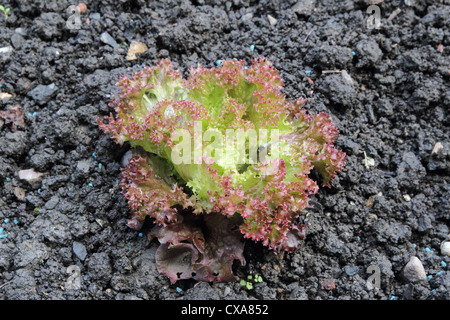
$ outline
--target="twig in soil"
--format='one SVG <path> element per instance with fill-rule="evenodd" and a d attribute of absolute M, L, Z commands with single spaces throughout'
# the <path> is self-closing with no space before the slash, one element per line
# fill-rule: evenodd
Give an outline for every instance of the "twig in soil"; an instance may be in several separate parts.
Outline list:
<path fill-rule="evenodd" d="M 333 70 L 323 70 L 322 73 L 323 74 L 335 73 L 339 73 L 342 71 L 340 70 L 337 69 Z"/>
<path fill-rule="evenodd" d="M 305 43 L 306 41 L 313 31 L 314 30 L 310 30 L 310 31 L 306 36 L 304 40 Z"/>
<path fill-rule="evenodd" d="M 390 21 L 394 19 L 402 10 L 399 8 L 398 8 L 392 12 L 388 18 L 387 21 Z"/>
<path fill-rule="evenodd" d="M 7 285 L 11 283 L 13 281 L 8 281 L 0 285 L 0 289 Z"/>

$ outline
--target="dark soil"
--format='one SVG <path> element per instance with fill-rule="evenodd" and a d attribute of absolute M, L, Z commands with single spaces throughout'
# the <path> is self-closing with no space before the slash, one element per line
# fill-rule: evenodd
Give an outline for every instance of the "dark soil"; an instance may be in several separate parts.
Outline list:
<path fill-rule="evenodd" d="M 0 299 L 7 299 L 399 299 L 449 299 L 450 257 L 441 253 L 441 243 L 449 239 L 450 203 L 449 48 L 450 5 L 443 0 L 373 1 L 290 0 L 286 1 L 214 0 L 166 1 L 122 0 L 87 1 L 87 12 L 81 15 L 81 29 L 69 29 L 66 24 L 72 13 L 67 10 L 73 1 L 48 1 L 2 0 L 0 4 L 11 9 L 7 21 L 0 11 L 0 49 L 0 78 L 0 92 L 5 93 L 0 102 Z M 234 267 L 239 279 L 260 274 L 262 281 L 249 290 L 237 282 L 215 284 L 180 281 L 172 285 L 166 277 L 158 274 L 155 264 L 156 240 L 148 241 L 145 233 L 129 229 L 126 225 L 129 212 L 118 185 L 122 157 L 128 148 L 118 146 L 97 128 L 96 118 L 109 114 L 108 99 L 117 92 L 114 85 L 121 75 L 128 75 L 146 65 L 154 65 L 160 58 L 170 58 L 176 68 L 186 73 L 190 66 L 215 66 L 218 59 L 243 59 L 248 62 L 261 55 L 273 62 L 285 81 L 285 92 L 291 100 L 303 96 L 309 99 L 307 107 L 311 112 L 323 111 L 331 114 L 340 131 L 336 145 L 347 153 L 347 164 L 330 188 L 323 188 L 312 200 L 313 207 L 304 212 L 302 219 L 307 225 L 307 235 L 302 246 L 291 254 L 277 255 L 258 244 L 247 242 L 245 252 L 247 265 Z M 402 271 L 412 256 L 419 257 L 428 278 L 417 281 Z M 380 2 L 381 24 L 380 29 L 369 29 L 367 8 L 372 2 Z M 126 60 L 129 44 L 137 39 L 150 48 L 133 61 Z M 30 181 L 19 178 L 19 170 L 32 169 L 45 175 Z M 379 270 L 379 286 L 370 283 Z M 271 26 L 268 14 L 278 21 Z"/>

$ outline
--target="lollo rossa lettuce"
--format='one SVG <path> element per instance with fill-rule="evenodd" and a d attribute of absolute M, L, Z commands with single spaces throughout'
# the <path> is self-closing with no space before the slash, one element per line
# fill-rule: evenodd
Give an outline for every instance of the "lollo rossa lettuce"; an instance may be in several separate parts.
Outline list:
<path fill-rule="evenodd" d="M 222 61 L 218 68 L 192 67 L 188 78 L 184 79 L 166 58 L 153 67 L 145 67 L 131 77 L 122 77 L 118 84 L 120 92 L 110 103 L 116 114 L 106 117 L 107 121 L 98 121 L 100 128 L 118 143 L 129 142 L 134 151 L 134 156 L 123 170 L 120 184 L 133 216 L 127 223 L 131 227 L 139 230 L 147 216 L 157 224 L 150 230 L 150 236 L 157 237 L 160 243 L 156 256 L 158 270 L 172 281 L 191 278 L 202 281 L 232 281 L 235 277 L 232 271 L 233 260 L 238 260 L 244 265 L 242 236 L 257 241 L 273 250 L 292 252 L 305 236 L 305 226 L 298 221 L 299 214 L 308 204 L 308 196 L 317 193 L 319 184 L 329 187 L 337 172 L 341 171 L 345 161 L 345 154 L 332 145 L 339 132 L 328 114 L 322 113 L 311 115 L 303 108 L 307 100 L 301 98 L 290 102 L 282 92 L 283 82 L 278 71 L 263 57 L 253 60 L 248 68 L 243 60 Z M 319 172 L 320 181 L 312 180 L 311 170 Z"/>

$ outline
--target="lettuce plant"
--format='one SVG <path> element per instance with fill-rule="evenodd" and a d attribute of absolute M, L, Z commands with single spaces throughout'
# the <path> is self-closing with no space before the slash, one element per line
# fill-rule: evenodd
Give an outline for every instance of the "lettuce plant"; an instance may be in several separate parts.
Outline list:
<path fill-rule="evenodd" d="M 308 204 L 308 196 L 317 193 L 319 183 L 327 187 L 344 164 L 346 154 L 332 146 L 338 132 L 329 115 L 322 113 L 311 115 L 304 109 L 305 98 L 289 101 L 282 92 L 283 82 L 274 66 L 264 58 L 253 59 L 251 66 L 246 67 L 244 61 L 231 60 L 222 62 L 218 68 L 192 67 L 186 80 L 174 68 L 169 60 L 161 60 L 155 67 L 145 67 L 131 77 L 122 77 L 118 84 L 121 93 L 110 101 L 116 113 L 98 121 L 101 129 L 119 143 L 129 142 L 134 151 L 134 156 L 123 170 L 120 183 L 132 215 L 127 225 L 139 230 L 147 216 L 157 225 L 150 230 L 150 236 L 156 237 L 161 244 L 157 251 L 157 266 L 159 271 L 169 277 L 171 281 L 191 278 L 204 281 L 230 281 L 235 279 L 232 269 L 234 259 L 244 263 L 242 238 L 253 239 L 276 251 L 293 251 L 304 237 L 305 226 L 298 221 L 300 213 Z M 311 170 L 318 172 L 318 181 L 313 180 Z"/>

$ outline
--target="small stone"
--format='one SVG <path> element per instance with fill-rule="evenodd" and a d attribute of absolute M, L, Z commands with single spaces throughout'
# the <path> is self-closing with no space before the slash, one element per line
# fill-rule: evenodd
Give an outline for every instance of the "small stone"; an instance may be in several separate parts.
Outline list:
<path fill-rule="evenodd" d="M 8 46 L 0 48 L 0 54 L 4 54 L 13 52 L 13 47 L 11 46 Z"/>
<path fill-rule="evenodd" d="M 88 173 L 92 164 L 91 161 L 87 160 L 79 160 L 77 164 L 77 170 L 78 170 L 84 173 Z"/>
<path fill-rule="evenodd" d="M 351 85 L 349 86 L 354 85 L 354 81 L 352 77 L 350 75 L 346 70 L 342 70 L 341 72 L 342 78 L 346 84 Z"/>
<path fill-rule="evenodd" d="M 111 36 L 108 32 L 103 32 L 100 36 L 100 40 L 104 43 L 109 45 L 114 48 L 118 48 L 116 47 L 118 46 L 116 40 L 113 38 Z"/>
<path fill-rule="evenodd" d="M 267 15 L 270 25 L 275 26 L 277 24 L 278 20 L 272 16 L 271 15 Z"/>
<path fill-rule="evenodd" d="M 144 53 L 148 48 L 144 43 L 133 41 L 130 45 L 126 58 L 127 61 L 136 60 L 137 58 L 136 53 Z"/>
<path fill-rule="evenodd" d="M 8 47 L 4 47 L 0 48 L 0 62 L 7 63 L 11 58 L 13 50 L 13 47 L 11 46 L 6 46 Z"/>
<path fill-rule="evenodd" d="M 24 37 L 27 36 L 27 30 L 21 27 L 19 27 L 14 30 L 16 34 L 18 34 Z"/>
<path fill-rule="evenodd" d="M 21 188 L 19 187 L 15 187 L 14 190 L 14 194 L 18 200 L 23 200 L 25 196 L 25 191 Z"/>
<path fill-rule="evenodd" d="M 446 241 L 442 242 L 441 247 L 440 245 L 441 254 L 443 255 L 450 256 L 450 241 Z"/>
<path fill-rule="evenodd" d="M 431 153 L 433 155 L 438 154 L 443 148 L 443 144 L 441 142 L 437 142 L 434 146 Z"/>
<path fill-rule="evenodd" d="M 85 247 L 82 243 L 75 241 L 73 243 L 73 251 L 76 256 L 82 261 L 84 261 L 87 255 L 87 251 Z"/>
<path fill-rule="evenodd" d="M 253 17 L 253 13 L 249 12 L 245 14 L 241 17 L 242 22 L 243 21 L 251 21 Z"/>
<path fill-rule="evenodd" d="M 33 169 L 28 169 L 24 170 L 20 170 L 18 173 L 19 179 L 24 180 L 31 184 L 32 185 L 37 185 L 40 181 L 41 177 L 43 174 L 44 173 L 37 172 Z"/>
<path fill-rule="evenodd" d="M 25 39 L 19 34 L 18 33 L 14 33 L 11 37 L 11 42 L 12 46 L 16 49 L 20 49 L 25 41 Z"/>
<path fill-rule="evenodd" d="M 427 279 L 426 273 L 421 261 L 415 256 L 413 256 L 403 269 L 403 276 L 408 280 L 411 282 L 415 282 L 426 281 Z"/>
<path fill-rule="evenodd" d="M 33 89 L 27 93 L 27 95 L 37 102 L 39 105 L 43 105 L 50 101 L 51 98 L 55 95 L 58 90 L 58 87 L 53 83 L 52 83 L 48 85 L 44 85 L 40 84 L 38 85 Z"/>
<path fill-rule="evenodd" d="M 84 3 L 80 2 L 78 5 L 79 10 L 81 14 L 85 14 L 87 10 L 87 5 Z"/>
<path fill-rule="evenodd" d="M 11 94 L 4 92 L 0 92 L 0 100 L 3 102 L 7 102 L 12 96 Z"/>
<path fill-rule="evenodd" d="M 53 195 L 45 204 L 45 209 L 50 210 L 54 210 L 59 202 L 59 197 L 57 195 Z"/>
<path fill-rule="evenodd" d="M 304 16 L 310 16 L 312 13 L 316 5 L 316 0 L 300 0 L 291 8 L 294 12 Z"/>

